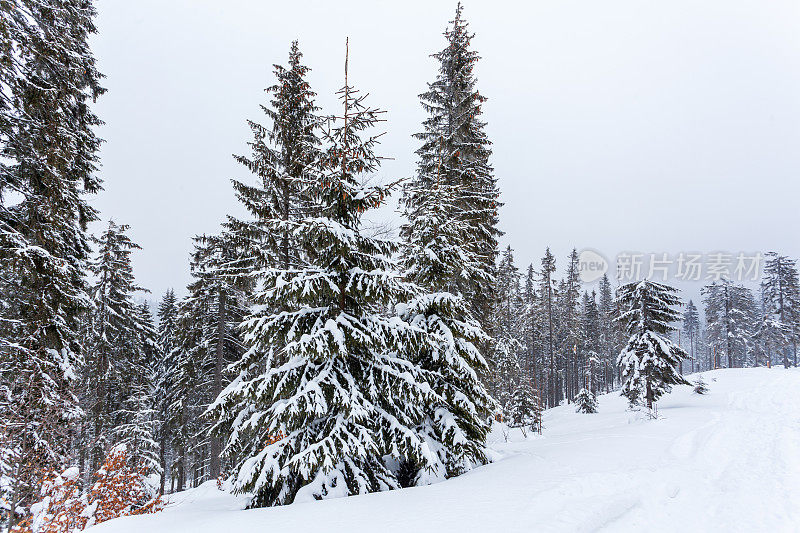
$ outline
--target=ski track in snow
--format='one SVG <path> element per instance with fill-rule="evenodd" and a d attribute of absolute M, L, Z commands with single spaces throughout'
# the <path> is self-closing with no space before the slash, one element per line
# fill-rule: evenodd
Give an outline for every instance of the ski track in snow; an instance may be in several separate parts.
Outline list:
<path fill-rule="evenodd" d="M 452 480 L 425 487 L 265 509 L 243 511 L 246 500 L 217 490 L 214 481 L 170 497 L 171 505 L 161 514 L 113 520 L 95 527 L 96 533 L 203 533 L 265 531 L 300 533 L 315 531 L 338 532 L 518 532 L 737 531 L 800 532 L 800 369 L 726 369 L 702 373 L 711 390 L 704 396 L 695 395 L 687 386 L 677 387 L 658 403 L 659 420 L 649 420 L 626 410 L 626 401 L 615 393 L 599 396 L 599 414 L 576 414 L 571 404 L 544 412 L 544 435 L 523 437 L 518 430 L 511 431 L 508 443 L 499 429 L 490 436 L 491 445 L 501 456 L 496 462 Z"/>

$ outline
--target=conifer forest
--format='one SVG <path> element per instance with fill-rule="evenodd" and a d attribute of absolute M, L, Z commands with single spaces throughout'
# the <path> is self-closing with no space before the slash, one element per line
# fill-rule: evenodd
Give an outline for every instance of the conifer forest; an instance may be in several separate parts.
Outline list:
<path fill-rule="evenodd" d="M 0 533 L 283 531 L 775 531 L 800 531 L 800 367 L 800 301 L 797 155 L 800 80 L 796 10 L 783 1 L 765 8 L 743 0 L 719 4 L 723 19 L 692 3 L 647 7 L 606 0 L 593 7 L 539 0 L 515 17 L 516 5 L 481 2 L 395 5 L 350 1 L 319 3 L 112 2 L 108 0 L 0 0 Z M 623 66 L 656 36 L 666 64 L 722 56 L 710 69 L 655 76 L 659 105 L 635 84 L 648 75 Z M 221 116 L 245 133 L 242 142 L 219 142 Z M 245 71 L 259 90 L 242 91 L 231 71 Z M 527 40 L 549 25 L 559 41 Z M 695 110 L 692 92 L 718 95 Z M 661 161 L 637 150 L 638 142 L 662 153 Z M 542 72 L 563 73 L 569 84 L 557 85 Z M 220 55 L 190 49 L 203 40 Z M 625 165 L 649 172 L 624 178 Z M 756 132 L 742 116 L 760 116 Z M 580 133 L 581 127 L 605 129 L 602 135 Z M 133 131 L 121 115 L 147 127 Z M 169 54 L 194 56 L 186 66 Z M 713 149 L 732 162 L 715 164 Z M 141 58 L 126 66 L 115 57 Z"/>

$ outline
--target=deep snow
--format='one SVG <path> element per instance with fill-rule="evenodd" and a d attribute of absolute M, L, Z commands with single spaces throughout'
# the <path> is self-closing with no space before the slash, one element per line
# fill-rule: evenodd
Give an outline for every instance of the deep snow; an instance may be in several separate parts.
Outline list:
<path fill-rule="evenodd" d="M 544 412 L 544 435 L 525 438 L 516 429 L 506 442 L 500 427 L 492 433 L 492 446 L 498 453 L 498 461 L 464 476 L 431 486 L 265 509 L 241 510 L 247 501 L 218 490 L 213 482 L 171 497 L 171 503 L 162 514 L 116 519 L 91 529 L 96 533 L 232 533 L 258 531 L 289 533 L 419 532 L 614 531 L 800 531 L 800 369 L 725 369 L 702 373 L 711 390 L 704 396 L 694 395 L 690 386 L 677 387 L 658 403 L 659 420 L 649 420 L 626 410 L 626 401 L 615 393 L 599 397 L 599 414 L 576 414 L 571 404 Z"/>

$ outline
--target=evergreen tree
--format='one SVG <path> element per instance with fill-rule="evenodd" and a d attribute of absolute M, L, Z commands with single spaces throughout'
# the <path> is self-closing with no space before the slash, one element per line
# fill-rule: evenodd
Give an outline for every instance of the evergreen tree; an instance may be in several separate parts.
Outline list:
<path fill-rule="evenodd" d="M 573 249 L 570 256 L 565 279 L 559 285 L 557 303 L 559 318 L 557 332 L 557 344 L 560 348 L 561 369 L 563 373 L 563 397 L 569 400 L 573 399 L 578 389 L 581 376 L 580 368 L 582 356 L 580 352 L 581 343 L 580 300 L 581 294 L 580 290 L 579 267 L 577 250 Z"/>
<path fill-rule="evenodd" d="M 236 274 L 229 276 L 229 266 L 237 260 L 235 247 L 225 231 L 219 235 L 196 237 L 190 265 L 193 280 L 188 286 L 188 296 L 178 307 L 176 344 L 171 357 L 175 366 L 171 371 L 171 400 L 169 418 L 173 446 L 176 456 L 174 477 L 179 491 L 189 482 L 194 486 L 208 479 L 218 477 L 221 471 L 219 433 L 210 431 L 215 422 L 213 417 L 204 415 L 207 408 L 222 391 L 228 382 L 223 370 L 242 357 L 244 349 L 239 326 L 248 312 L 249 294 L 238 286 Z"/>
<path fill-rule="evenodd" d="M 581 306 L 581 352 L 582 358 L 580 362 L 580 388 L 588 388 L 593 394 L 603 385 L 603 364 L 602 357 L 599 351 L 601 347 L 601 334 L 600 313 L 595 292 L 584 291 Z"/>
<path fill-rule="evenodd" d="M 753 334 L 754 348 L 754 366 L 771 366 L 773 357 L 778 355 L 785 356 L 785 349 L 790 343 L 791 335 L 788 327 L 771 311 L 771 307 L 766 297 L 765 285 L 761 285 L 761 304 L 758 310 L 758 321 L 755 325 Z"/>
<path fill-rule="evenodd" d="M 690 300 L 683 315 L 683 330 L 689 339 L 690 348 L 691 366 L 690 374 L 691 373 L 695 372 L 695 347 L 700 330 L 699 312 L 692 300 Z"/>
<path fill-rule="evenodd" d="M 139 396 L 148 397 L 146 374 L 150 369 L 145 350 L 150 348 L 144 339 L 150 331 L 133 300 L 135 293 L 145 291 L 135 283 L 131 261 L 131 252 L 141 248 L 128 237 L 129 226 L 109 221 L 108 226 L 97 240 L 98 254 L 90 269 L 96 280 L 90 291 L 93 308 L 89 315 L 86 345 L 85 388 L 84 402 L 89 416 L 89 435 L 92 446 L 89 452 L 91 470 L 97 470 L 104 460 L 106 453 L 121 438 L 116 432 L 117 426 L 126 427 L 136 416 L 136 409 L 143 406 L 133 398 Z"/>
<path fill-rule="evenodd" d="M 473 37 L 462 15 L 462 7 L 459 2 L 455 17 L 444 34 L 448 46 L 432 56 L 439 62 L 439 71 L 434 82 L 428 84 L 428 90 L 419 97 L 428 116 L 423 123 L 423 131 L 415 136 L 424 144 L 416 151 L 419 157 L 417 174 L 412 186 L 425 189 L 437 178 L 456 193 L 449 217 L 458 219 L 467 225 L 468 230 L 459 236 L 460 247 L 468 255 L 465 260 L 480 267 L 470 270 L 470 277 L 456 278 L 457 288 L 453 293 L 463 295 L 469 304 L 472 314 L 486 331 L 491 333 L 495 295 L 494 279 L 499 235 L 498 228 L 499 190 L 489 161 L 491 144 L 485 132 L 486 123 L 481 120 L 482 104 L 487 100 L 476 88 L 475 67 L 479 59 L 478 53 L 470 48 Z M 488 345 L 481 348 L 484 353 L 488 353 Z"/>
<path fill-rule="evenodd" d="M 104 92 L 87 39 L 95 32 L 93 4 L 85 0 L 9 0 L 0 5 L 2 62 L 0 69 L 0 231 L 0 288 L 6 299 L 0 310 L 0 414 L 9 440 L 15 444 L 11 507 L 30 505 L 41 471 L 62 468 L 69 453 L 69 442 L 81 415 L 75 390 L 81 360 L 78 318 L 89 306 L 84 275 L 90 251 L 85 226 L 97 217 L 83 195 L 99 191 L 102 181 L 95 175 L 99 143 L 93 129 L 100 123 L 89 103 Z"/>
<path fill-rule="evenodd" d="M 495 336 L 495 346 L 493 358 L 493 369 L 496 394 L 502 404 L 506 403 L 515 389 L 520 370 L 520 357 L 523 353 L 524 347 L 522 340 L 522 325 L 523 313 L 519 282 L 520 276 L 517 268 L 514 263 L 513 251 L 509 245 L 501 256 L 497 272 L 497 304 L 493 329 Z"/>
<path fill-rule="evenodd" d="M 644 400 L 648 409 L 652 410 L 653 403 L 670 390 L 672 385 L 689 384 L 677 371 L 676 367 L 681 359 L 686 356 L 686 352 L 670 341 L 667 336 L 674 329 L 670 324 L 680 319 L 680 315 L 673 307 L 680 305 L 680 298 L 676 295 L 677 289 L 647 280 L 622 285 L 617 291 L 617 300 L 623 312 L 618 318 L 625 326 L 625 330 L 630 336 L 628 342 L 619 355 L 618 361 L 623 373 L 623 381 L 622 395 L 627 398 L 632 406 Z"/>
<path fill-rule="evenodd" d="M 154 402 L 156 406 L 156 417 L 158 421 L 157 432 L 159 447 L 159 463 L 162 474 L 159 492 L 164 493 L 166 479 L 171 479 L 171 428 L 169 423 L 171 416 L 170 408 L 174 400 L 174 384 L 177 367 L 175 359 L 177 353 L 178 315 L 178 301 L 174 291 L 170 288 L 165 294 L 159 304 L 157 314 L 158 319 L 157 332 L 157 339 L 160 357 L 156 369 L 156 389 L 154 393 Z"/>
<path fill-rule="evenodd" d="M 131 376 L 128 386 L 130 392 L 123 402 L 121 409 L 121 423 L 114 430 L 114 442 L 125 446 L 128 457 L 133 467 L 149 474 L 163 475 L 160 459 L 161 452 L 157 437 L 157 428 L 159 421 L 156 400 L 158 365 L 162 359 L 151 312 L 148 304 L 144 302 L 134 308 L 133 318 L 138 334 L 136 350 L 132 354 L 132 366 L 135 370 Z"/>
<path fill-rule="evenodd" d="M 753 334 L 756 321 L 756 304 L 750 289 L 726 279 L 722 279 L 703 288 L 706 319 L 710 344 L 718 359 L 726 358 L 728 368 L 740 366 L 744 363 Z"/>
<path fill-rule="evenodd" d="M 205 358 L 199 365 L 203 383 L 209 384 L 203 390 L 201 405 L 208 405 L 221 393 L 228 380 L 223 375 L 223 369 L 232 363 L 239 360 L 245 351 L 238 327 L 249 312 L 250 286 L 249 280 L 240 276 L 240 256 L 231 234 L 224 231 L 218 235 L 197 238 L 192 264 L 192 274 L 196 279 L 188 288 L 195 306 L 199 306 L 204 316 L 202 329 L 197 341 L 202 348 L 198 353 L 203 353 Z M 217 478 L 221 471 L 220 455 L 221 443 L 218 435 L 210 434 L 208 444 L 208 477 Z M 207 433 L 212 422 L 211 418 L 203 418 L 203 433 Z"/>
<path fill-rule="evenodd" d="M 398 355 L 411 351 L 407 344 L 419 339 L 419 334 L 400 320 L 385 316 L 385 309 L 394 302 L 409 300 L 412 292 L 399 278 L 391 256 L 397 245 L 364 234 L 359 230 L 363 212 L 381 205 L 392 187 L 360 185 L 359 180 L 376 172 L 380 161 L 373 151 L 378 137 L 361 138 L 380 119 L 380 112 L 365 105 L 364 98 L 349 85 L 345 65 L 345 85 L 339 92 L 344 110 L 343 116 L 332 118 L 323 133 L 327 143 L 319 180 L 307 189 L 318 215 L 295 222 L 297 245 L 307 264 L 301 268 L 270 268 L 264 274 L 264 284 L 255 301 L 264 309 L 244 322 L 251 348 L 234 367 L 239 376 L 220 395 L 212 411 L 221 418 L 220 425 L 233 428 L 227 448 L 234 452 L 234 490 L 253 493 L 251 507 L 284 504 L 303 499 L 336 497 L 398 487 L 396 475 L 383 461 L 385 455 L 409 458 L 424 468 L 431 452 L 412 427 L 422 418 L 422 407 L 430 402 L 414 366 Z M 266 227 L 278 231 L 285 225 L 279 218 L 264 222 Z"/>
<path fill-rule="evenodd" d="M 252 156 L 233 156 L 258 178 L 258 184 L 252 185 L 233 179 L 236 196 L 254 219 L 250 220 L 229 219 L 226 225 L 229 233 L 243 253 L 238 262 L 228 266 L 255 273 L 276 266 L 287 269 L 301 261 L 296 243 L 294 222 L 310 214 L 311 202 L 304 191 L 316 170 L 320 143 L 318 136 L 320 121 L 314 101 L 315 93 L 311 90 L 306 78 L 310 69 L 301 63 L 302 57 L 297 40 L 291 43 L 288 67 L 273 65 L 276 82 L 265 91 L 272 96 L 268 105 L 260 106 L 272 123 L 270 128 L 253 121 L 247 121 L 253 133 L 253 140 L 250 144 Z M 284 223 L 278 228 L 269 224 L 276 219 Z"/>
<path fill-rule="evenodd" d="M 601 362 L 603 369 L 603 380 L 605 389 L 608 393 L 615 385 L 615 379 L 617 375 L 616 357 L 621 347 L 619 342 L 621 330 L 619 323 L 614 320 L 617 310 L 610 281 L 606 273 L 599 281 L 599 291 L 598 308 L 600 340 L 599 345 Z"/>
<path fill-rule="evenodd" d="M 514 390 L 505 408 L 506 416 L 509 427 L 529 428 L 533 431 L 540 432 L 539 428 L 541 423 L 541 409 L 538 397 L 533 389 L 522 381 Z"/>
<path fill-rule="evenodd" d="M 525 277 L 522 293 L 521 323 L 520 327 L 521 341 L 523 345 L 522 364 L 523 377 L 537 390 L 542 382 L 541 371 L 541 321 L 538 315 L 538 295 L 536 291 L 536 274 L 533 265 L 529 265 Z"/>
<path fill-rule="evenodd" d="M 555 305 L 556 291 L 554 287 L 553 278 L 556 269 L 555 260 L 548 247 L 541 261 L 539 298 L 540 296 L 540 315 L 542 319 L 542 347 L 546 368 L 546 398 L 548 406 L 557 405 L 561 398 L 559 394 L 560 389 L 555 350 L 555 331 L 557 327 L 557 322 Z"/>
<path fill-rule="evenodd" d="M 706 383 L 704 380 L 702 375 L 698 375 L 697 379 L 695 380 L 694 385 L 693 392 L 697 394 L 703 395 L 707 393 L 709 389 L 708 388 Z"/>
<path fill-rule="evenodd" d="M 405 279 L 417 286 L 416 295 L 407 305 L 401 306 L 400 317 L 424 333 L 427 346 L 407 355 L 409 360 L 426 373 L 426 378 L 436 395 L 432 403 L 425 407 L 425 418 L 418 431 L 435 454 L 434 460 L 424 471 L 408 457 L 401 461 L 398 479 L 401 486 L 423 483 L 433 479 L 458 475 L 487 461 L 485 442 L 489 427 L 486 421 L 494 405 L 480 378 L 487 373 L 487 364 L 476 347 L 487 337 L 473 317 L 467 303 L 459 292 L 458 278 L 474 276 L 469 271 L 482 268 L 463 248 L 463 232 L 470 230 L 463 220 L 451 217 L 454 202 L 458 199 L 458 187 L 446 184 L 438 174 L 429 187 L 420 188 L 410 184 L 405 187 L 402 201 L 409 223 L 402 228 Z"/>
<path fill-rule="evenodd" d="M 786 342 L 779 350 L 782 354 L 784 367 L 788 368 L 790 362 L 788 356 L 790 347 L 793 355 L 792 364 L 797 365 L 797 343 L 800 336 L 800 283 L 795 261 L 775 252 L 768 252 L 764 268 L 762 285 L 763 285 L 765 307 L 768 315 L 781 324 L 779 328 L 787 333 Z"/>
<path fill-rule="evenodd" d="M 589 414 L 597 413 L 597 400 L 595 394 L 586 388 L 582 388 L 575 397 L 576 412 L 580 413 Z"/>

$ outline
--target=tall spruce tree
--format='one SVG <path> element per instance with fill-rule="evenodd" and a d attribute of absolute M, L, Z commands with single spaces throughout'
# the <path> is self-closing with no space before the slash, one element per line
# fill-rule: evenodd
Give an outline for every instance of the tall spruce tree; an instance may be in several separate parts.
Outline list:
<path fill-rule="evenodd" d="M 430 186 L 435 175 L 445 185 L 453 187 L 456 193 L 449 217 L 461 220 L 470 228 L 459 237 L 461 247 L 469 256 L 469 261 L 477 263 L 482 268 L 471 271 L 471 276 L 454 280 L 459 285 L 454 293 L 463 295 L 469 304 L 472 314 L 486 331 L 491 334 L 495 293 L 496 260 L 500 233 L 498 229 L 499 190 L 489 161 L 491 144 L 485 132 L 486 123 L 481 120 L 482 106 L 486 99 L 476 88 L 475 66 L 480 58 L 477 52 L 471 49 L 471 42 L 474 37 L 462 15 L 463 8 L 459 2 L 454 19 L 444 33 L 447 44 L 443 50 L 432 55 L 439 63 L 439 70 L 434 82 L 428 84 L 428 90 L 419 96 L 428 116 L 423 123 L 423 131 L 415 136 L 424 143 L 418 150 L 418 171 L 413 185 L 418 188 Z M 481 347 L 484 354 L 488 353 L 489 344 Z"/>
<path fill-rule="evenodd" d="M 85 231 L 87 224 L 96 218 L 95 210 L 87 204 L 83 194 L 98 192 L 102 183 L 96 175 L 99 141 L 93 130 L 100 122 L 89 104 L 104 92 L 87 39 L 96 31 L 93 20 L 96 13 L 91 2 L 84 0 L 10 0 L 1 4 L 3 61 L 0 70 L 0 272 L 0 288 L 7 302 L 0 309 L 0 419 L 4 420 L 3 437 L 13 444 L 11 507 L 25 507 L 31 502 L 41 470 L 59 469 L 67 459 L 70 438 L 81 415 L 74 389 L 81 364 L 78 317 L 89 305 L 84 277 L 90 249 Z"/>
<path fill-rule="evenodd" d="M 497 280 L 497 306 L 495 310 L 495 319 L 493 328 L 495 336 L 495 348 L 493 358 L 493 373 L 496 395 L 504 405 L 514 392 L 520 373 L 520 359 L 523 354 L 524 348 L 522 340 L 522 301 L 520 291 L 520 275 L 514 261 L 512 248 L 508 246 L 501 255 L 498 267 Z"/>
<path fill-rule="evenodd" d="M 584 291 L 581 304 L 581 326 L 579 371 L 579 384 L 581 389 L 587 389 L 594 395 L 603 384 L 603 363 L 600 351 L 601 338 L 600 327 L 600 315 L 595 292 Z"/>
<path fill-rule="evenodd" d="M 676 368 L 682 358 L 686 356 L 686 352 L 673 343 L 667 336 L 674 329 L 670 324 L 680 319 L 680 314 L 673 308 L 681 304 L 675 288 L 647 280 L 622 285 L 617 292 L 617 300 L 622 310 L 618 320 L 625 325 L 625 330 L 630 337 L 628 342 L 619 355 L 619 364 L 622 369 L 623 377 L 622 395 L 626 397 L 632 406 L 644 401 L 648 409 L 652 410 L 653 404 L 664 394 L 670 391 L 672 385 L 689 384 L 678 372 Z"/>
<path fill-rule="evenodd" d="M 274 65 L 276 83 L 265 90 L 271 97 L 268 105 L 260 106 L 271 122 L 271 128 L 252 121 L 247 121 L 254 135 L 251 143 L 252 156 L 233 156 L 257 177 L 259 183 L 253 184 L 232 180 L 237 197 L 253 218 L 249 221 L 230 218 L 226 224 L 228 232 L 243 252 L 237 263 L 228 266 L 257 274 L 263 269 L 279 266 L 285 269 L 297 265 L 302 260 L 298 255 L 299 247 L 295 245 L 295 229 L 291 223 L 308 215 L 311 204 L 304 191 L 317 167 L 320 141 L 318 137 L 320 122 L 314 100 L 316 94 L 312 91 L 306 78 L 310 69 L 301 63 L 302 57 L 297 41 L 292 41 L 288 66 Z M 283 221 L 283 226 L 278 229 L 268 224 L 277 219 Z"/>
<path fill-rule="evenodd" d="M 177 320 L 177 345 L 173 356 L 175 367 L 172 372 L 172 385 L 171 424 L 174 429 L 173 442 L 178 454 L 177 484 L 180 491 L 187 481 L 194 485 L 220 475 L 222 466 L 220 461 L 221 445 L 219 433 L 210 431 L 215 419 L 204 415 L 207 407 L 215 400 L 229 380 L 225 372 L 228 365 L 239 360 L 244 352 L 243 341 L 239 326 L 248 312 L 249 302 L 248 285 L 239 286 L 238 265 L 231 274 L 230 264 L 238 264 L 238 252 L 228 233 L 224 231 L 218 235 L 196 237 L 190 264 L 193 280 L 188 286 L 188 297 L 180 304 Z"/>
<path fill-rule="evenodd" d="M 688 337 L 690 348 L 689 353 L 691 360 L 691 366 L 690 373 L 695 372 L 695 349 L 700 331 L 700 323 L 698 310 L 692 300 L 690 300 L 683 315 L 683 331 Z"/>
<path fill-rule="evenodd" d="M 155 396 L 157 385 L 157 368 L 161 359 L 160 348 L 156 340 L 157 335 L 149 305 L 144 302 L 134 308 L 132 315 L 137 335 L 134 350 L 130 355 L 130 366 L 134 370 L 127 385 L 128 393 L 121 403 L 119 422 L 113 430 L 113 439 L 116 445 L 124 445 L 128 459 L 132 466 L 148 473 L 161 476 L 163 472 L 159 458 L 161 454 L 157 436 L 158 414 L 156 407 Z"/>
<path fill-rule="evenodd" d="M 158 307 L 157 315 L 158 321 L 156 331 L 160 357 L 156 369 L 156 389 L 154 395 L 154 401 L 156 406 L 157 428 L 157 435 L 159 446 L 159 463 L 162 474 L 160 485 L 160 492 L 164 493 L 167 479 L 171 479 L 171 441 L 170 410 L 173 400 L 175 373 L 177 369 L 175 358 L 177 354 L 178 314 L 178 300 L 173 289 L 169 289 L 164 295 Z"/>
<path fill-rule="evenodd" d="M 560 389 L 559 384 L 560 383 L 556 357 L 556 340 L 555 335 L 558 324 L 557 318 L 556 301 L 557 292 L 555 288 L 555 281 L 553 277 L 556 269 L 555 258 L 548 247 L 541 261 L 539 297 L 540 297 L 540 315 L 542 319 L 542 339 L 546 380 L 546 389 L 547 393 L 546 400 L 546 406 L 552 406 L 557 405 L 561 398 L 559 393 Z"/>
<path fill-rule="evenodd" d="M 774 357 L 785 357 L 785 349 L 789 345 L 791 336 L 789 330 L 772 311 L 771 307 L 767 301 L 765 287 L 762 282 L 760 293 L 760 304 L 758 308 L 758 321 L 755 325 L 753 334 L 754 350 L 753 358 L 755 366 L 772 366 Z"/>
<path fill-rule="evenodd" d="M 617 310 L 610 281 L 606 273 L 599 281 L 599 290 L 598 307 L 600 326 L 600 340 L 599 345 L 603 370 L 603 380 L 605 389 L 608 393 L 615 385 L 617 373 L 616 359 L 619 352 L 620 324 L 614 321 Z"/>
<path fill-rule="evenodd" d="M 562 382 L 563 386 L 563 397 L 572 400 L 577 393 L 579 388 L 581 360 L 584 358 L 580 352 L 582 348 L 581 338 L 580 301 L 581 294 L 580 290 L 579 267 L 577 250 L 573 249 L 570 255 L 565 278 L 560 285 L 557 301 L 559 317 L 559 326 L 557 330 L 557 343 L 560 348 L 560 360 L 564 378 Z"/>
<path fill-rule="evenodd" d="M 148 390 L 136 390 L 142 379 L 142 374 L 147 370 L 144 351 L 147 346 L 143 341 L 144 326 L 133 298 L 137 292 L 146 291 L 136 285 L 131 260 L 131 252 L 141 248 L 128 237 L 129 225 L 110 222 L 97 240 L 98 248 L 97 258 L 89 267 L 96 280 L 90 291 L 93 307 L 89 314 L 86 347 L 84 379 L 86 390 L 84 396 L 85 409 L 89 418 L 89 455 L 91 470 L 96 471 L 102 464 L 108 450 L 120 440 L 115 428 L 127 424 L 135 416 L 132 397 L 138 393 L 147 395 Z"/>
<path fill-rule="evenodd" d="M 796 261 L 775 252 L 769 252 L 765 263 L 762 282 L 764 297 L 764 303 L 768 315 L 772 317 L 772 320 L 780 323 L 779 329 L 785 332 L 785 342 L 779 349 L 784 367 L 788 367 L 790 363 L 789 357 L 790 349 L 792 354 L 792 364 L 797 366 L 797 344 L 800 337 L 800 282 L 796 265 Z M 779 341 L 778 336 L 774 336 L 775 341 Z"/>
<path fill-rule="evenodd" d="M 476 346 L 487 337 L 472 315 L 467 303 L 459 292 L 458 278 L 474 276 L 469 270 L 483 268 L 463 247 L 462 233 L 469 230 L 464 220 L 451 217 L 459 192 L 456 186 L 446 184 L 442 178 L 439 165 L 429 187 L 420 187 L 410 184 L 405 187 L 402 202 L 408 222 L 402 229 L 405 279 L 416 286 L 416 296 L 398 309 L 401 318 L 425 334 L 425 346 L 406 355 L 411 362 L 422 370 L 435 395 L 425 409 L 423 421 L 417 429 L 433 452 L 433 461 L 424 469 L 407 457 L 402 460 L 401 467 L 403 485 L 417 484 L 457 475 L 487 462 L 485 442 L 489 427 L 486 421 L 495 404 L 481 381 L 488 371 L 486 363 Z"/>
<path fill-rule="evenodd" d="M 704 297 L 706 321 L 710 345 L 720 362 L 725 357 L 728 368 L 744 365 L 757 320 L 756 304 L 751 291 L 746 287 L 734 283 L 727 279 L 722 279 L 706 286 L 702 290 Z"/>
<path fill-rule="evenodd" d="M 271 268 L 264 273 L 264 284 L 255 301 L 265 310 L 244 322 L 251 348 L 234 368 L 240 373 L 218 398 L 213 410 L 221 419 L 220 425 L 233 428 L 227 448 L 234 452 L 234 489 L 253 494 L 251 507 L 282 504 L 304 499 L 325 498 L 370 492 L 399 486 L 394 472 L 383 461 L 385 455 L 408 458 L 426 467 L 432 453 L 413 428 L 430 400 L 414 365 L 399 355 L 411 351 L 406 343 L 418 342 L 419 333 L 400 320 L 385 316 L 387 306 L 410 299 L 412 290 L 401 281 L 392 257 L 396 244 L 365 235 L 359 230 L 363 213 L 382 204 L 392 187 L 361 185 L 360 180 L 375 173 L 380 161 L 374 152 L 377 136 L 363 137 L 380 119 L 380 111 L 366 106 L 364 98 L 349 85 L 345 61 L 345 85 L 338 93 L 343 105 L 343 115 L 331 118 L 323 133 L 327 146 L 322 159 L 321 177 L 307 189 L 317 214 L 292 224 L 298 239 L 296 244 L 306 263 L 303 267 Z M 286 224 L 278 218 L 266 221 L 265 226 L 279 233 Z"/>
<path fill-rule="evenodd" d="M 538 316 L 538 296 L 536 290 L 536 273 L 531 263 L 526 272 L 522 290 L 521 333 L 523 347 L 522 367 L 524 379 L 537 391 L 541 385 L 541 377 L 540 373 L 541 367 L 540 355 L 541 321 Z"/>

